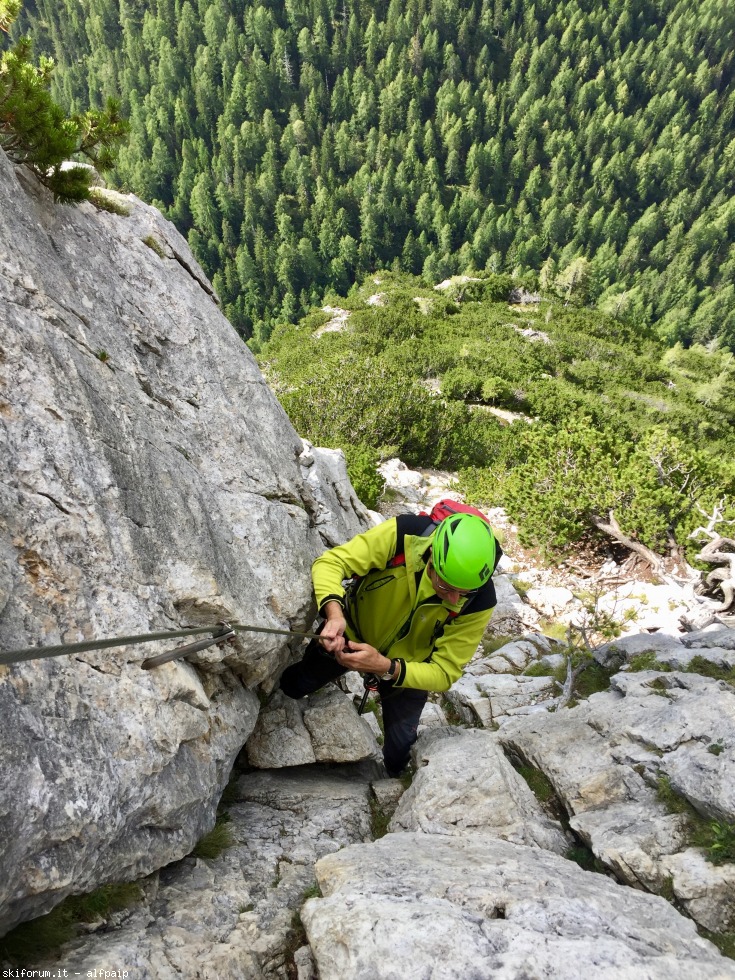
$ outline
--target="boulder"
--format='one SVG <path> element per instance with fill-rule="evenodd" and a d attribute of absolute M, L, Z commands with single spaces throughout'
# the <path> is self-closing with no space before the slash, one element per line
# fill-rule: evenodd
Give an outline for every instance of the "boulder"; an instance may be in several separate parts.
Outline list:
<path fill-rule="evenodd" d="M 256 768 L 271 769 L 309 764 L 315 762 L 353 762 L 374 756 L 379 752 L 376 737 L 365 717 L 358 715 L 351 698 L 331 683 L 310 696 L 297 700 L 290 699 L 277 690 L 261 712 L 254 730 L 247 744 L 248 762 Z"/>
<path fill-rule="evenodd" d="M 735 978 L 735 965 L 697 935 L 694 924 L 661 898 L 626 889 L 606 877 L 581 870 L 576 864 L 549 852 L 474 833 L 466 838 L 409 832 L 388 835 L 369 845 L 352 845 L 317 862 L 317 877 L 324 897 L 308 900 L 301 912 L 320 980 L 371 980 L 376 977 L 495 980 L 548 976 L 561 980 L 578 980 L 581 975 L 675 980 Z"/>
<path fill-rule="evenodd" d="M 679 639 L 663 633 L 638 633 L 631 635 L 620 637 L 600 646 L 594 650 L 594 659 L 602 666 L 609 669 L 618 669 L 634 657 L 644 654 L 653 653 L 658 660 L 662 655 L 683 656 L 685 652 Z"/>
<path fill-rule="evenodd" d="M 575 597 L 570 589 L 560 586 L 554 587 L 548 586 L 546 587 L 535 587 L 528 590 L 525 597 L 528 603 L 543 616 L 550 619 L 556 618 L 561 613 L 568 610 L 570 606 L 580 607 L 581 603 Z"/>
<path fill-rule="evenodd" d="M 497 604 L 487 629 L 488 635 L 505 636 L 518 636 L 527 633 L 530 628 L 536 627 L 540 619 L 539 613 L 524 602 L 513 586 L 512 580 L 509 575 L 496 573 L 493 578 L 497 597 Z"/>
<path fill-rule="evenodd" d="M 689 849 L 667 857 L 662 862 L 663 869 L 669 874 L 674 897 L 693 919 L 710 932 L 717 934 L 726 934 L 735 931 L 735 865 L 730 863 L 717 866 L 707 861 L 701 852 L 695 849 Z"/>
<path fill-rule="evenodd" d="M 509 763 L 496 736 L 490 732 L 464 731 L 459 737 L 429 741 L 424 750 L 422 737 L 416 744 L 414 754 L 417 770 L 411 785 L 402 797 L 389 829 L 393 831 L 420 831 L 433 834 L 468 835 L 478 830 L 509 841 L 541 847 L 564 855 L 570 845 L 560 825 L 551 820 L 543 810 L 525 781 Z"/>
<path fill-rule="evenodd" d="M 687 648 L 713 648 L 726 649 L 731 651 L 735 650 L 735 629 L 721 626 L 714 626 L 699 631 L 681 634 L 680 640 Z"/>

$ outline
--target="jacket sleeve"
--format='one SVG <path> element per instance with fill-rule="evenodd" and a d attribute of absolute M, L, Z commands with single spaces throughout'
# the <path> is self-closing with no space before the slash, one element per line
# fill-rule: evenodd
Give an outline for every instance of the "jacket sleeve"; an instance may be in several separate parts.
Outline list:
<path fill-rule="evenodd" d="M 384 568 L 396 554 L 397 536 L 396 518 L 392 518 L 354 537 L 347 543 L 328 550 L 316 559 L 312 566 L 312 579 L 319 611 L 327 601 L 336 600 L 344 605 L 345 590 L 342 584 L 344 579 L 348 579 L 355 575 L 364 575 L 374 568 Z"/>
<path fill-rule="evenodd" d="M 492 615 L 493 607 L 480 611 L 460 616 L 446 624 L 443 635 L 437 640 L 430 660 L 425 662 L 405 662 L 395 686 L 399 687 L 440 692 L 448 690 L 462 675 L 464 668 L 474 654 L 482 638 L 487 625 Z"/>

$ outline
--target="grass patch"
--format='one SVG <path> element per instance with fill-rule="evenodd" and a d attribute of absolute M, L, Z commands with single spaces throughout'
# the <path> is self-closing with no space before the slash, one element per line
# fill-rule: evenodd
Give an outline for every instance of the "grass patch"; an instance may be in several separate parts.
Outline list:
<path fill-rule="evenodd" d="M 487 656 L 491 655 L 509 643 L 513 642 L 515 638 L 511 636 L 498 635 L 483 638 L 482 643 L 483 652 Z"/>
<path fill-rule="evenodd" d="M 547 808 L 551 805 L 555 804 L 554 809 L 560 805 L 553 786 L 549 779 L 542 771 L 531 765 L 530 764 L 514 764 L 515 769 L 524 779 L 540 803 Z"/>
<path fill-rule="evenodd" d="M 628 663 L 628 672 L 639 672 L 651 670 L 655 670 L 661 672 L 670 672 L 671 668 L 668 665 L 661 663 L 657 660 L 655 651 L 646 651 L 633 656 Z"/>
<path fill-rule="evenodd" d="M 735 932 L 721 933 L 713 933 L 698 926 L 698 931 L 701 936 L 711 942 L 718 948 L 722 955 L 735 960 Z"/>
<path fill-rule="evenodd" d="M 227 814 L 223 814 L 218 817 L 212 830 L 198 841 L 191 853 L 195 857 L 209 860 L 217 858 L 228 848 L 234 846 L 236 842 L 229 826 L 229 818 Z"/>
<path fill-rule="evenodd" d="M 607 875 L 608 870 L 605 866 L 585 844 L 577 843 L 567 850 L 565 857 L 575 863 L 584 870 Z"/>
<path fill-rule="evenodd" d="M 111 195 L 99 188 L 90 188 L 89 201 L 94 205 L 97 210 L 106 212 L 126 217 L 131 214 L 131 208 L 126 204 L 119 201 Z"/>
<path fill-rule="evenodd" d="M 521 598 L 525 598 L 529 590 L 533 588 L 533 584 L 520 578 L 511 578 L 511 584 Z"/>
<path fill-rule="evenodd" d="M 68 897 L 47 914 L 19 925 L 0 940 L 0 960 L 17 965 L 27 965 L 54 953 L 64 944 L 76 937 L 79 924 L 107 918 L 113 912 L 132 906 L 142 899 L 142 890 L 136 882 L 106 885 L 88 894 Z"/>
<path fill-rule="evenodd" d="M 735 862 L 735 825 L 724 821 L 708 820 L 700 815 L 689 801 L 672 787 L 669 777 L 663 774 L 658 777 L 657 795 L 659 800 L 664 804 L 669 812 L 685 816 L 687 841 L 689 845 L 703 849 L 707 861 L 716 865 Z"/>
<path fill-rule="evenodd" d="M 541 620 L 540 626 L 542 634 L 552 639 L 564 642 L 568 639 L 568 628 L 564 623 Z"/>
<path fill-rule="evenodd" d="M 373 796 L 369 802 L 370 806 L 371 824 L 371 833 L 374 841 L 386 835 L 388 831 L 388 825 L 390 821 L 390 817 L 382 808 Z"/>
<path fill-rule="evenodd" d="M 707 748 L 707 751 L 715 756 L 719 756 L 724 750 L 724 746 L 719 742 L 710 744 Z"/>
<path fill-rule="evenodd" d="M 690 663 L 686 668 L 686 672 L 699 674 L 703 676 L 718 680 L 724 681 L 735 688 L 735 667 L 722 667 L 709 661 L 700 655 L 694 657 Z"/>
<path fill-rule="evenodd" d="M 575 684 L 574 696 L 576 700 L 582 700 L 587 698 L 591 695 L 609 689 L 612 673 L 607 670 L 595 661 L 592 661 L 579 675 Z"/>
<path fill-rule="evenodd" d="M 533 663 L 522 672 L 523 676 L 538 677 L 553 676 L 558 679 L 558 672 L 559 668 L 543 664 L 540 660 Z"/>
<path fill-rule="evenodd" d="M 165 250 L 161 243 L 152 234 L 143 239 L 143 243 L 156 253 L 163 260 L 166 256 Z"/>

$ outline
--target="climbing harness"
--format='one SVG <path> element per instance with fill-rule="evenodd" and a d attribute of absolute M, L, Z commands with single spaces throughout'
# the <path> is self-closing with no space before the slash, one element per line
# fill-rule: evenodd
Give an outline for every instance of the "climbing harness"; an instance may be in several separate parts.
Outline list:
<path fill-rule="evenodd" d="M 213 626 L 205 626 L 97 640 L 82 641 L 77 643 L 34 647 L 0 653 L 0 666 L 32 660 L 81 653 L 93 650 L 100 650 L 129 645 L 141 644 L 180 637 L 186 637 L 210 633 L 209 637 L 176 648 L 170 651 L 144 660 L 140 666 L 144 669 L 150 669 L 213 645 L 232 640 L 238 632 L 253 632 L 316 639 L 318 634 L 308 632 L 255 626 L 243 624 L 221 622 Z"/>

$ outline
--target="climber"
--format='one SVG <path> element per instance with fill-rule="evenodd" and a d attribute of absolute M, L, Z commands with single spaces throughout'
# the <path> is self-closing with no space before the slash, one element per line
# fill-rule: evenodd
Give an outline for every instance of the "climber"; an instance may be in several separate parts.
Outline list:
<path fill-rule="evenodd" d="M 319 640 L 311 640 L 302 660 L 284 670 L 279 687 L 289 698 L 301 698 L 351 670 L 378 676 L 385 733 L 383 752 L 387 774 L 396 776 L 406 767 L 422 710 L 430 691 L 446 691 L 458 679 L 477 648 L 497 601 L 491 576 L 502 553 L 486 520 L 473 514 L 461 513 L 446 518 L 437 526 L 429 515 L 405 514 L 389 520 L 322 554 L 313 564 L 312 577 L 322 622 Z"/>

